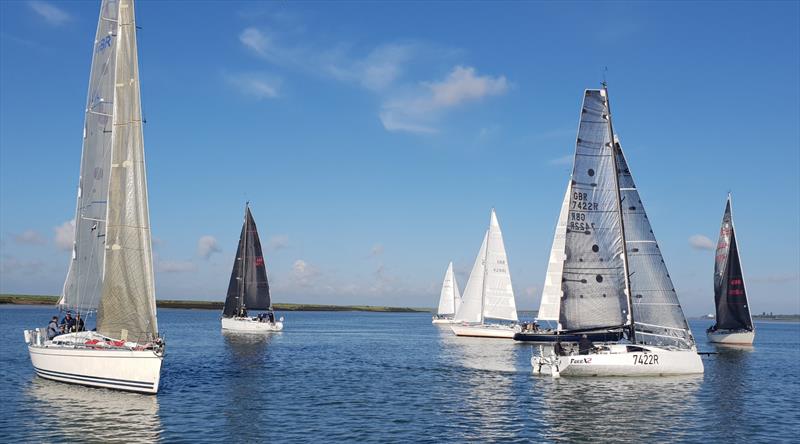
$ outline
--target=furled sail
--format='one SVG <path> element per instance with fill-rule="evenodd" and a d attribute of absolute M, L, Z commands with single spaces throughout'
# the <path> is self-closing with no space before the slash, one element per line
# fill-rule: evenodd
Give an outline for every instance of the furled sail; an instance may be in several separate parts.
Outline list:
<path fill-rule="evenodd" d="M 637 342 L 653 345 L 672 346 L 691 348 L 694 342 L 675 290 L 624 154 L 618 140 L 615 139 L 618 177 L 625 234 L 633 317 Z"/>
<path fill-rule="evenodd" d="M 117 27 L 118 2 L 104 0 L 101 5 L 94 46 L 85 113 L 81 162 L 74 227 L 74 240 L 69 269 L 59 304 L 66 308 L 83 311 L 97 308 L 103 288 L 103 272 L 105 256 L 106 219 L 111 160 L 116 71 L 117 46 L 119 39 Z"/>
<path fill-rule="evenodd" d="M 98 30 L 98 41 L 95 46 L 95 63 L 102 52 L 116 52 L 116 56 L 109 58 L 113 63 L 102 67 L 113 72 L 113 78 L 102 78 L 110 83 L 103 93 L 113 92 L 113 97 L 90 97 L 90 108 L 106 114 L 111 107 L 110 123 L 101 131 L 111 130 L 110 146 L 103 153 L 107 170 L 96 169 L 92 172 L 84 171 L 82 179 L 86 179 L 85 174 L 108 176 L 108 192 L 106 201 L 104 264 L 101 295 L 97 318 L 97 330 L 102 334 L 114 337 L 123 337 L 140 342 L 156 338 L 157 330 L 154 278 L 144 153 L 134 6 L 132 0 L 121 0 L 114 2 L 109 0 L 101 10 L 109 11 L 118 5 L 118 13 L 111 31 L 103 37 Z M 101 28 L 108 17 L 101 15 Z M 82 184 L 83 191 L 87 193 L 86 184 Z M 104 103 L 95 107 L 92 102 Z M 101 228 L 103 222 L 98 222 L 97 229 Z"/>
<path fill-rule="evenodd" d="M 621 220 L 618 205 L 618 192 L 610 127 L 608 102 L 605 90 L 586 90 L 583 101 L 572 176 L 565 242 L 565 254 L 559 322 L 564 330 L 578 330 L 622 326 L 630 322 L 626 289 Z"/>
<path fill-rule="evenodd" d="M 487 230 L 466 285 L 464 292 L 463 292 L 461 305 L 454 317 L 455 321 L 471 323 L 480 323 L 482 319 L 483 290 L 485 274 L 485 265 L 487 242 L 489 231 Z"/>
<path fill-rule="evenodd" d="M 518 318 L 506 252 L 500 227 L 494 209 L 492 209 L 487 241 L 484 286 L 484 299 L 483 318 L 518 321 Z"/>
<path fill-rule="evenodd" d="M 742 329 L 753 330 L 753 325 L 746 292 L 732 217 L 732 202 L 729 194 L 722 222 L 716 255 L 714 281 L 716 314 L 716 328 L 721 329 L 730 329 L 735 330 Z"/>
<path fill-rule="evenodd" d="M 565 253 L 565 244 L 567 220 L 569 214 L 570 194 L 571 187 L 568 183 L 564 197 L 554 235 L 543 289 L 539 309 L 537 315 L 537 320 L 554 321 L 558 321 L 559 317 L 562 294 L 562 282 Z"/>
<path fill-rule="evenodd" d="M 248 205 L 246 207 L 245 216 L 235 259 L 223 312 L 224 317 L 236 316 L 242 306 L 249 310 L 271 310 L 271 303 L 265 263 L 256 225 Z"/>
<path fill-rule="evenodd" d="M 455 314 L 457 307 L 459 297 L 457 296 L 458 290 L 453 271 L 453 265 L 450 261 L 443 282 L 441 290 L 437 313 L 441 316 Z"/>

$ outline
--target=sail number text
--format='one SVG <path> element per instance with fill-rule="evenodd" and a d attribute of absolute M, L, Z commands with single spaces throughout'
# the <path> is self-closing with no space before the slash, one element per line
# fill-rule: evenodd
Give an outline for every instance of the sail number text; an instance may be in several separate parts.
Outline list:
<path fill-rule="evenodd" d="M 658 359 L 658 355 L 654 354 L 633 354 L 634 365 L 659 365 Z"/>

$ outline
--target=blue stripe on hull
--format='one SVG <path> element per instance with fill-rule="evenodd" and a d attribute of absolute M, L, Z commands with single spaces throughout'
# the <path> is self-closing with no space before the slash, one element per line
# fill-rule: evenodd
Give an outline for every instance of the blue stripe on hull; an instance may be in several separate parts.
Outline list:
<path fill-rule="evenodd" d="M 142 391 L 141 389 L 152 391 L 154 387 L 154 383 L 118 379 L 79 375 L 42 369 L 33 367 L 39 376 L 49 379 L 56 378 L 60 378 L 69 382 L 85 385 L 90 384 L 103 384 L 124 390 Z"/>

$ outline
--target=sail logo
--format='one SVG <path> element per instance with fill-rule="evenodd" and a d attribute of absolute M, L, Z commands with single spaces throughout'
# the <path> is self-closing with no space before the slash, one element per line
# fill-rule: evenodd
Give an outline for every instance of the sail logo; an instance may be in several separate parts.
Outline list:
<path fill-rule="evenodd" d="M 99 53 L 111 46 L 112 35 L 111 37 L 110 35 L 105 37 L 99 41 L 97 47 L 96 52 Z"/>
<path fill-rule="evenodd" d="M 255 264 L 256 266 L 260 266 L 264 265 L 264 261 L 263 257 L 259 256 L 255 258 Z"/>

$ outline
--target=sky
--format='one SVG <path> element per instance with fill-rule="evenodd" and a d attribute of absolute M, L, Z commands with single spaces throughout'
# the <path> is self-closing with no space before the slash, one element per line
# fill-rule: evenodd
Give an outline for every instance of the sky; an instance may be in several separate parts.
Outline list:
<path fill-rule="evenodd" d="M 435 306 L 444 273 L 451 259 L 463 290 L 494 206 L 502 227 L 518 308 L 538 308 L 554 229 L 570 170 L 583 91 L 608 80 L 615 124 L 684 310 L 690 316 L 713 312 L 714 249 L 728 191 L 733 192 L 734 216 L 752 312 L 800 313 L 800 3 L 796 2 L 271 2 L 138 2 L 136 6 L 140 70 L 157 299 L 224 300 L 246 203 L 249 199 L 264 247 L 274 302 Z M 84 109 L 99 2 L 0 2 L 0 293 L 60 294 L 68 264 L 80 161 Z"/>

